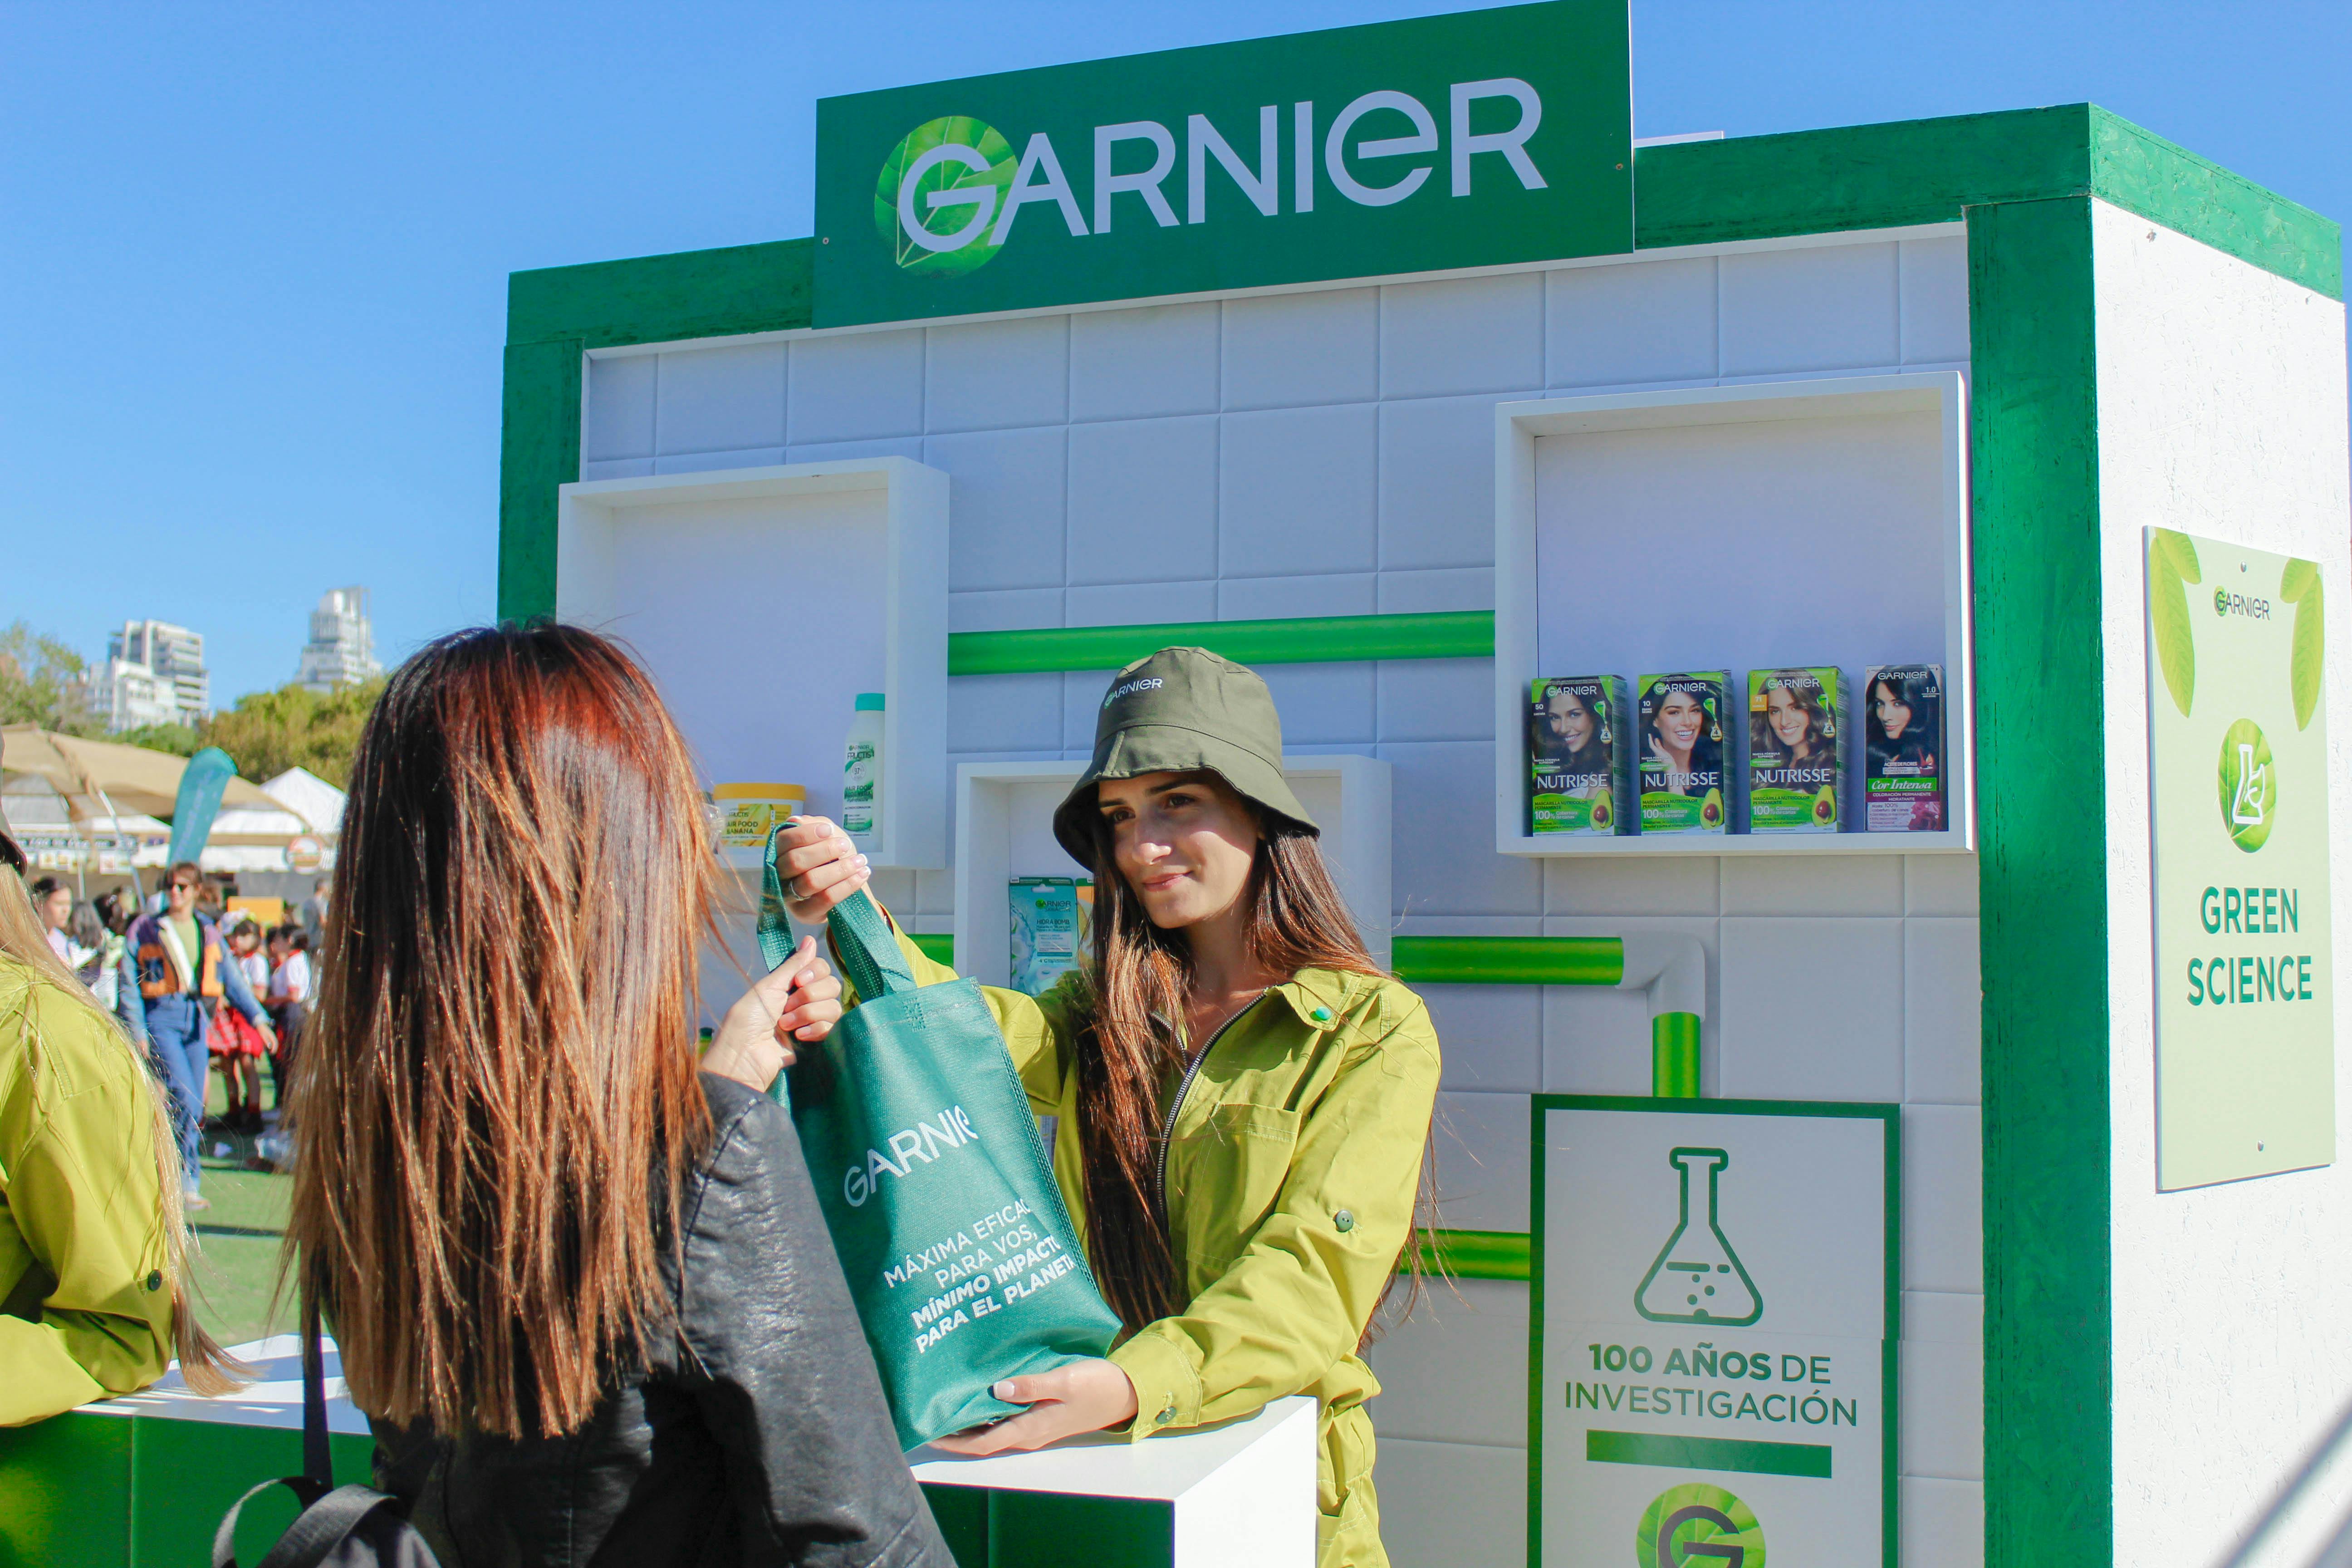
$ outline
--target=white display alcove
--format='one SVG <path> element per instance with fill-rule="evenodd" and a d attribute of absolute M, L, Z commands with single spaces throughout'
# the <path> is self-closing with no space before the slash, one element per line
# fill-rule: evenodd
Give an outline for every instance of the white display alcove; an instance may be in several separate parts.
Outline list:
<path fill-rule="evenodd" d="M 1009 884 L 1014 877 L 1085 875 L 1052 835 L 1051 816 L 1086 767 L 1076 761 L 967 763 L 958 766 L 954 899 L 957 969 L 988 985 L 1009 984 L 1012 961 Z M 1320 829 L 1322 852 L 1376 964 L 1389 966 L 1391 889 L 1391 767 L 1383 761 L 1359 754 L 1285 753 L 1283 773 Z"/>
<path fill-rule="evenodd" d="M 1965 384 L 1958 372 L 1928 372 L 1511 402 L 1497 405 L 1496 701 L 1497 851 L 1516 855 L 1838 855 L 1968 851 L 1975 845 Z M 1630 700 L 1638 676 L 1682 670 L 1730 670 L 1743 710 L 1749 669 L 1835 665 L 1859 684 L 1870 665 L 1942 665 L 1948 829 L 1937 831 L 1535 837 L 1528 831 L 1526 743 L 1530 682 L 1538 677 L 1622 676 Z M 1745 740 L 1726 756 L 1745 763 Z"/>
<path fill-rule="evenodd" d="M 867 852 L 876 868 L 939 869 L 946 867 L 945 721 L 949 477 L 940 471 L 898 457 L 571 483 L 560 489 L 556 606 L 558 619 L 614 635 L 631 645 L 652 673 L 710 782 L 790 782 L 806 787 L 809 811 L 840 820 L 843 748 L 857 693 L 884 692 L 884 783 L 877 837 Z M 737 870 L 756 870 L 759 851 L 728 850 Z"/>

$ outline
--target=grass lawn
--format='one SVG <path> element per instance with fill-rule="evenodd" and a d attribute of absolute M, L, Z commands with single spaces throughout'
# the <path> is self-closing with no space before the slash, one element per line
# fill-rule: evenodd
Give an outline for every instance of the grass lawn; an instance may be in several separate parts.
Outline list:
<path fill-rule="evenodd" d="M 218 1342 L 229 1346 L 295 1329 L 299 1305 L 290 1299 L 280 1305 L 274 1319 L 268 1312 L 277 1276 L 278 1249 L 287 1214 L 290 1179 L 284 1174 L 246 1170 L 243 1163 L 253 1149 L 252 1137 L 210 1131 L 202 1135 L 202 1192 L 213 1206 L 190 1216 L 199 1247 L 190 1250 L 199 1318 Z M 208 1110 L 216 1113 L 226 1109 L 225 1086 L 216 1072 L 211 1079 Z"/>

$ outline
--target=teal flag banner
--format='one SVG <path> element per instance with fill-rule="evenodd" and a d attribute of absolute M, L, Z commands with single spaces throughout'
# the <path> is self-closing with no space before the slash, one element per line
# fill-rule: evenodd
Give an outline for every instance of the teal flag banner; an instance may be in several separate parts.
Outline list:
<path fill-rule="evenodd" d="M 193 756 L 184 767 L 175 798 L 167 865 L 198 858 L 206 843 L 220 807 L 227 783 L 237 773 L 236 764 L 226 752 L 216 747 L 206 747 Z"/>

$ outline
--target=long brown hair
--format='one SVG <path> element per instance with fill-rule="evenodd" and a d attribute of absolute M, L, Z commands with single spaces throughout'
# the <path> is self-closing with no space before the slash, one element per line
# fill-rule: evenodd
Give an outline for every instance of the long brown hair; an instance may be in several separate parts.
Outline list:
<path fill-rule="evenodd" d="M 353 1401 L 389 1420 L 510 1436 L 575 1430 L 594 1409 L 604 1372 L 674 1325 L 659 1269 L 659 1227 L 675 1239 L 680 1178 L 710 1133 L 691 1042 L 696 942 L 713 930 L 714 864 L 688 751 L 647 676 L 616 644 L 578 628 L 541 626 L 462 631 L 431 644 L 401 667 L 363 726 L 357 746 L 315 1006 L 301 1041 L 290 1098 L 297 1156 L 281 1279 L 297 1259 L 330 1310 Z"/>
<path fill-rule="evenodd" d="M 188 1388 L 206 1395 L 223 1394 L 240 1386 L 236 1374 L 249 1370 L 227 1356 L 197 1319 L 188 1289 L 190 1248 L 184 1208 L 184 1172 L 177 1138 L 166 1096 L 139 1047 L 51 949 L 24 882 L 0 866 L 0 949 L 35 972 L 35 984 L 47 984 L 99 1019 L 106 1037 L 131 1055 L 144 1096 L 137 1112 L 147 1125 L 159 1185 L 159 1200 L 151 1235 L 160 1241 L 172 1289 L 172 1329 L 174 1352 Z M 26 1040 L 28 1072 L 41 1072 L 46 1042 L 36 1033 Z"/>
<path fill-rule="evenodd" d="M 1087 814 L 1096 882 L 1092 952 L 1085 1019 L 1077 1031 L 1078 1115 L 1086 1194 L 1089 1259 L 1107 1299 L 1130 1330 L 1181 1310 L 1184 1299 L 1159 1181 L 1161 1088 L 1186 1060 L 1181 1029 L 1192 978 L 1190 944 L 1182 931 L 1156 927 L 1115 863 L 1111 828 L 1100 813 Z M 1328 869 L 1314 832 L 1251 804 L 1261 835 L 1247 886 L 1244 941 L 1255 964 L 1286 976 L 1306 966 L 1379 974 Z"/>

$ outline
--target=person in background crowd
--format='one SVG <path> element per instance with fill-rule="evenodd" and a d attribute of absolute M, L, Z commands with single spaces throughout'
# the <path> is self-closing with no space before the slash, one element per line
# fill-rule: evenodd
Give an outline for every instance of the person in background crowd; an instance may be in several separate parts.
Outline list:
<path fill-rule="evenodd" d="M 71 943 L 67 934 L 74 901 L 71 890 L 55 877 L 43 876 L 32 883 L 30 894 L 48 946 L 59 962 L 70 968 L 74 963 Z"/>
<path fill-rule="evenodd" d="M 70 963 L 88 984 L 95 973 L 95 966 L 100 955 L 106 933 L 105 928 L 91 903 L 79 900 L 72 907 L 67 930 Z"/>
<path fill-rule="evenodd" d="M 316 880 L 311 895 L 301 901 L 297 911 L 300 924 L 315 945 L 320 940 L 330 907 L 331 889 L 331 877 L 322 876 Z"/>
<path fill-rule="evenodd" d="M 282 1113 L 295 1055 L 309 1011 L 312 987 L 310 933 L 290 921 L 272 931 L 269 943 L 269 970 L 265 986 L 265 1002 L 276 1024 L 278 1043 L 271 1057 L 274 1099 Z"/>
<path fill-rule="evenodd" d="M 618 646 L 582 628 L 541 624 L 460 632 L 431 643 L 399 669 L 361 728 L 343 824 L 336 916 L 327 923 L 318 994 L 293 1076 L 293 1185 L 284 1260 L 331 1321 L 349 1392 L 377 1436 L 376 1486 L 399 1497 L 443 1563 L 822 1564 L 825 1568 L 951 1568 L 951 1561 L 905 1462 L 788 1113 L 762 1094 L 796 1041 L 823 1037 L 841 1015 L 841 988 L 810 942 L 742 994 L 698 1065 L 694 1047 L 698 943 L 718 941 L 719 868 L 688 751 L 651 679 Z"/>
<path fill-rule="evenodd" d="M 0 817 L 0 1426 L 20 1426 L 152 1383 L 176 1353 L 190 1387 L 208 1395 L 231 1390 L 224 1355 L 197 1322 L 187 1296 L 178 1153 L 161 1091 L 133 1047 L 57 957 L 21 879 L 25 857 Z"/>
<path fill-rule="evenodd" d="M 168 1077 L 179 1133 L 184 1209 L 200 1210 L 210 1206 L 200 1194 L 199 1142 L 206 1092 L 208 1017 L 213 1004 L 225 998 L 274 1046 L 274 1035 L 240 968 L 229 963 L 216 926 L 195 908 L 205 879 L 195 862 L 181 861 L 169 869 L 163 913 L 142 915 L 129 931 L 152 1052 Z"/>
<path fill-rule="evenodd" d="M 131 903 L 121 891 L 100 892 L 91 908 L 102 931 L 98 953 L 82 966 L 79 974 L 102 1006 L 123 1028 L 126 1034 L 143 1049 L 148 1043 L 143 1005 L 139 994 L 136 970 L 125 935 L 132 919 Z"/>
<path fill-rule="evenodd" d="M 215 1003 L 207 1037 L 209 1054 L 219 1061 L 228 1100 L 218 1125 L 228 1131 L 256 1133 L 263 1130 L 259 1063 L 274 1046 L 258 1029 L 224 998 Z M 258 996 L 267 987 L 269 961 L 260 952 L 262 933 L 252 915 L 239 911 L 226 921 L 225 939 L 230 962 L 243 976 L 249 993 Z"/>

